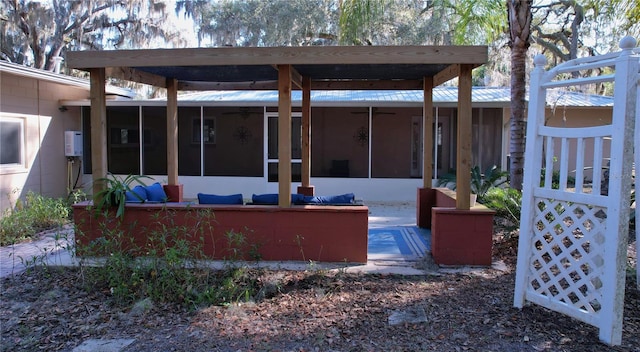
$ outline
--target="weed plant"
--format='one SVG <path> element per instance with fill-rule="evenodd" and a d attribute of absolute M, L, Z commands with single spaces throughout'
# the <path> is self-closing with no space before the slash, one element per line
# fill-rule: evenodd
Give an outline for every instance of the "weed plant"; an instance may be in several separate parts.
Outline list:
<path fill-rule="evenodd" d="M 554 189 L 559 189 L 560 187 L 560 172 L 557 170 L 553 170 L 552 173 L 551 184 L 551 188 Z M 545 183 L 546 175 L 546 169 L 542 167 L 540 174 L 540 187 L 544 187 Z M 566 181 L 567 185 L 567 187 L 575 187 L 575 177 L 571 176 L 568 176 Z"/>
<path fill-rule="evenodd" d="M 62 198 L 55 199 L 37 194 L 31 191 L 26 194 L 24 201 L 18 200 L 13 208 L 6 210 L 0 220 L 0 246 L 10 245 L 32 239 L 34 235 L 44 230 L 58 228 L 69 222 L 70 217 L 72 213 L 70 206 L 67 200 Z"/>
<path fill-rule="evenodd" d="M 103 236 L 78 251 L 89 257 L 101 257 L 103 262 L 96 266 L 81 265 L 85 280 L 85 287 L 89 290 L 108 290 L 117 304 L 127 304 L 149 298 L 157 302 L 177 303 L 192 308 L 208 305 L 220 305 L 252 300 L 259 290 L 259 284 L 247 268 L 239 264 L 241 258 L 245 257 L 247 245 L 246 233 L 232 231 L 226 234 L 227 245 L 221 245 L 219 249 L 230 255 L 226 256 L 226 264 L 222 270 L 213 270 L 207 266 L 209 257 L 204 252 L 206 246 L 216 246 L 213 237 L 214 214 L 209 210 L 191 210 L 188 225 L 178 225 L 174 223 L 173 210 L 165 209 L 152 215 L 151 225 L 141 230 L 148 235 L 143 243 L 137 243 L 131 233 L 133 226 L 127 230 L 119 218 L 102 217 L 103 223 Z M 109 221 L 115 221 L 116 226 Z"/>

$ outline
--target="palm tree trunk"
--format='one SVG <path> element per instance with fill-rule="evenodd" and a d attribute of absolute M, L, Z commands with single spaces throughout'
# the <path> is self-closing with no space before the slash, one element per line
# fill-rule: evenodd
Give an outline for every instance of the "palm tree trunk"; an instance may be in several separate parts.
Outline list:
<path fill-rule="evenodd" d="M 526 89 L 525 80 L 527 51 L 530 44 L 529 40 L 531 25 L 531 9 L 532 1 L 508 0 L 507 6 L 510 34 L 511 60 L 511 101 L 510 124 L 510 181 L 511 187 L 520 190 L 522 189 L 525 145 L 526 122 L 525 119 L 525 99 Z"/>

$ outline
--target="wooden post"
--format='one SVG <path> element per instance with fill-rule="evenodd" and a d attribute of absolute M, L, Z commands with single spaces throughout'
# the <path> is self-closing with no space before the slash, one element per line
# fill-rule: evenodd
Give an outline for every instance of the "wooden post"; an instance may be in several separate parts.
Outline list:
<path fill-rule="evenodd" d="M 309 77 L 303 77 L 302 82 L 302 156 L 301 154 L 302 162 L 301 181 L 302 187 L 310 187 L 311 155 L 311 116 L 310 91 L 311 81 Z"/>
<path fill-rule="evenodd" d="M 291 65 L 278 65 L 278 88 L 279 92 L 278 115 L 278 172 L 279 194 L 279 208 L 290 207 L 291 203 L 291 104 L 291 77 L 292 69 Z"/>
<path fill-rule="evenodd" d="M 422 174 L 423 178 L 423 188 L 432 188 L 433 168 L 432 164 L 433 160 L 433 82 L 433 77 L 424 77 L 423 82 L 423 92 L 424 96 L 423 105 L 423 170 Z"/>
<path fill-rule="evenodd" d="M 177 109 L 177 79 L 167 78 L 166 86 L 167 84 L 167 167 L 168 185 L 178 185 L 178 127 L 177 116 L 178 118 Z"/>
<path fill-rule="evenodd" d="M 472 135 L 471 131 L 472 125 L 472 78 L 471 74 L 473 66 L 464 64 L 460 65 L 459 84 L 458 92 L 457 143 L 456 198 L 456 208 L 460 210 L 468 210 L 470 207 L 470 176 L 472 157 L 471 147 L 472 145 Z"/>
<path fill-rule="evenodd" d="M 97 180 L 107 176 L 108 169 L 107 162 L 107 138 L 106 115 L 106 108 L 105 85 L 106 76 L 104 68 L 93 68 L 89 70 L 90 72 L 90 89 L 91 111 L 90 117 L 91 125 L 91 151 L 93 188 L 92 186 L 94 205 L 101 201 L 101 199 L 97 199 L 96 195 L 105 188 L 104 184 Z"/>

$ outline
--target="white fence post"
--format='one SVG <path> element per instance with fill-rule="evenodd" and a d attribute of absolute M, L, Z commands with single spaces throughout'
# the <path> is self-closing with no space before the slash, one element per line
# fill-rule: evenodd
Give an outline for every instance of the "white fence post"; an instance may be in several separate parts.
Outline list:
<path fill-rule="evenodd" d="M 638 239 L 638 235 L 640 228 L 638 221 L 640 220 L 640 208 L 638 205 L 638 191 L 640 190 L 640 186 L 636 174 L 638 165 L 640 165 L 640 67 L 636 77 L 636 108 L 634 144 L 634 172 L 635 194 L 635 215 L 636 243 L 636 286 L 639 291 L 640 289 L 640 267 L 638 260 L 640 257 L 640 240 Z M 640 49 L 636 49 L 636 54 L 640 53 Z"/>
<path fill-rule="evenodd" d="M 615 261 L 610 265 L 606 265 L 604 269 L 603 284 L 602 323 L 600 327 L 600 339 L 607 343 L 617 345 L 621 343 L 628 241 L 631 181 L 632 164 L 628 161 L 633 160 L 633 141 L 635 121 L 637 88 L 638 80 L 638 57 L 633 55 L 633 49 L 637 43 L 634 38 L 626 37 L 621 40 L 620 45 L 622 51 L 620 57 L 616 61 L 616 68 L 614 92 L 612 151 L 609 173 L 609 206 L 607 224 L 607 239 L 605 243 L 605 253 L 608 257 L 615 252 Z"/>

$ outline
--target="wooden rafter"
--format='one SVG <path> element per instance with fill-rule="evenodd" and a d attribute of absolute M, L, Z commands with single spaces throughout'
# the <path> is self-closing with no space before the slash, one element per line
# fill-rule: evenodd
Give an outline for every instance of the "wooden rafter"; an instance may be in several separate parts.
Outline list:
<path fill-rule="evenodd" d="M 445 69 L 439 72 L 433 76 L 433 85 L 438 86 L 450 80 L 459 76 L 460 74 L 460 64 L 454 64 L 449 66 Z"/>
<path fill-rule="evenodd" d="M 157 75 L 134 69 L 129 67 L 106 67 L 106 76 L 119 79 L 135 82 L 151 85 L 157 87 L 166 88 L 166 78 L 162 76 Z"/>

